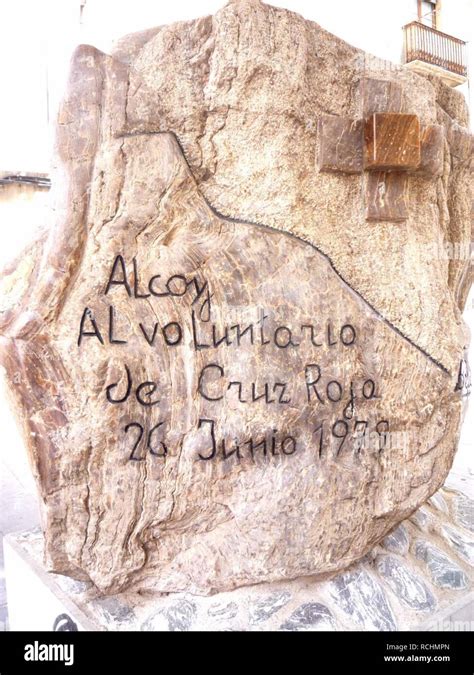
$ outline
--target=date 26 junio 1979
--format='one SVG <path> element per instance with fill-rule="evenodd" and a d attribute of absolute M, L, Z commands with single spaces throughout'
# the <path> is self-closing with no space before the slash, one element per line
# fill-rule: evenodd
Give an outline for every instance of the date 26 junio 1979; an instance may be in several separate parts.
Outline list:
<path fill-rule="evenodd" d="M 355 402 L 359 399 L 367 401 L 378 398 L 375 383 L 369 379 L 358 382 L 351 381 L 347 392 L 342 384 L 336 379 L 324 382 L 319 364 L 308 364 L 305 369 L 305 385 L 307 402 L 317 407 L 313 430 L 312 448 L 319 459 L 329 453 L 336 457 L 341 453 L 351 452 L 357 455 L 367 447 L 367 437 L 372 438 L 369 447 L 380 453 L 385 447 L 390 424 L 384 419 L 359 419 L 354 416 Z M 217 438 L 215 419 L 199 418 L 197 428 L 205 437 L 206 450 L 196 452 L 196 459 L 201 461 L 234 459 L 238 461 L 247 458 L 254 460 L 259 457 L 268 458 L 293 455 L 304 446 L 295 434 L 284 433 L 275 428 L 262 435 L 230 440 Z M 259 388 L 255 382 L 244 388 L 243 383 L 226 380 L 224 368 L 217 364 L 207 364 L 201 371 L 198 381 L 198 392 L 205 400 L 217 402 L 232 394 L 240 403 L 253 403 L 261 399 L 264 403 L 290 404 L 293 395 L 287 390 L 289 384 L 280 382 L 266 383 Z M 166 440 L 166 420 L 161 420 L 148 429 L 141 422 L 133 421 L 127 424 L 123 430 L 131 442 L 129 460 L 143 462 L 148 454 L 163 459 L 173 454 Z M 141 382 L 135 388 L 130 370 L 126 365 L 124 391 L 118 392 L 119 382 L 109 384 L 106 388 L 106 397 L 110 404 L 123 404 L 133 395 L 139 404 L 147 408 L 158 405 L 160 401 L 157 382 L 148 381 Z M 212 369 L 222 381 L 220 388 L 211 394 L 206 384 L 206 376 Z M 340 416 L 334 420 L 328 419 L 331 415 L 331 407 L 342 401 L 345 405 Z"/>

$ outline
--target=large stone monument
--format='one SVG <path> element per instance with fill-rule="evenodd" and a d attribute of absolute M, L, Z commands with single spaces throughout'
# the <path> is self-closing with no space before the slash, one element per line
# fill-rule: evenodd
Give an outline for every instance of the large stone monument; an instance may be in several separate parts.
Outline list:
<path fill-rule="evenodd" d="M 2 282 L 1 357 L 40 492 L 47 569 L 92 583 L 107 595 L 129 588 L 145 591 L 211 594 L 251 584 L 333 573 L 360 559 L 433 494 L 445 480 L 456 449 L 469 377 L 465 354 L 468 338 L 461 314 L 472 277 L 466 256 L 442 254 L 469 245 L 471 234 L 471 172 L 473 146 L 463 96 L 440 83 L 366 55 L 298 15 L 251 0 L 229 2 L 217 15 L 124 37 L 109 56 L 85 45 L 74 54 L 68 91 L 58 117 L 53 207 L 48 231 L 5 271 Z"/>

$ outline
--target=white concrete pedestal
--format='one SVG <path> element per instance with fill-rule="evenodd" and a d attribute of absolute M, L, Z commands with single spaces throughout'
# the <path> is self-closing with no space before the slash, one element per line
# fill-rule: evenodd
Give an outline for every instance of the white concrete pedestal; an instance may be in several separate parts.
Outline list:
<path fill-rule="evenodd" d="M 4 539 L 4 550 L 7 590 L 9 629 L 17 631 L 44 631 L 63 630 L 66 624 L 63 615 L 70 617 L 72 623 L 69 628 L 77 630 L 101 630 L 100 626 L 89 619 L 82 611 L 73 592 L 68 592 L 57 583 L 57 575 L 52 575 L 45 571 L 44 567 L 25 545 L 25 541 L 42 540 L 38 531 L 28 533 L 7 535 Z M 75 584 L 71 579 L 66 581 Z"/>

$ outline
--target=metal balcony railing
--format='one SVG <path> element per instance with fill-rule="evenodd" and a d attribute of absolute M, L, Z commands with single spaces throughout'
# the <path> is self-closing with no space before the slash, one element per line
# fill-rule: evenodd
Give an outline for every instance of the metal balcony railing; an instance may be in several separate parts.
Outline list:
<path fill-rule="evenodd" d="M 2 175 L 0 172 L 0 185 L 18 184 L 33 185 L 37 187 L 42 187 L 50 189 L 51 185 L 51 181 L 46 175 L 42 174 L 31 175 L 23 174 L 10 174 Z"/>
<path fill-rule="evenodd" d="M 449 35 L 429 26 L 424 25 L 418 21 L 414 21 L 403 27 L 404 33 L 404 54 L 405 64 L 417 60 L 434 65 L 463 77 L 467 77 L 467 64 L 466 43 L 462 40 Z"/>

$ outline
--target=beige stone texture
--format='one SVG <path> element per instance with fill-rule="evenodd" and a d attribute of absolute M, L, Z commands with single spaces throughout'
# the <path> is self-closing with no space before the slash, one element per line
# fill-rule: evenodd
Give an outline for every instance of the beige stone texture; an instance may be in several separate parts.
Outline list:
<path fill-rule="evenodd" d="M 471 274 L 468 260 L 440 255 L 445 245 L 471 241 L 471 145 L 463 96 L 433 81 L 364 54 L 296 14 L 252 0 L 232 1 L 214 16 L 124 37 L 110 56 L 84 45 L 74 55 L 68 91 L 59 115 L 53 205 L 49 232 L 5 271 L 2 282 L 1 357 L 40 491 L 48 568 L 91 582 L 103 593 L 125 589 L 208 594 L 250 584 L 334 573 L 357 561 L 443 484 L 456 449 L 467 378 L 457 388 L 459 368 L 469 338 L 461 316 Z M 405 171 L 407 213 L 403 220 L 366 221 L 367 172 L 322 171 L 318 133 L 323 115 L 363 120 L 368 110 L 416 115 L 423 129 L 433 124 L 444 127 L 443 171 Z"/>

